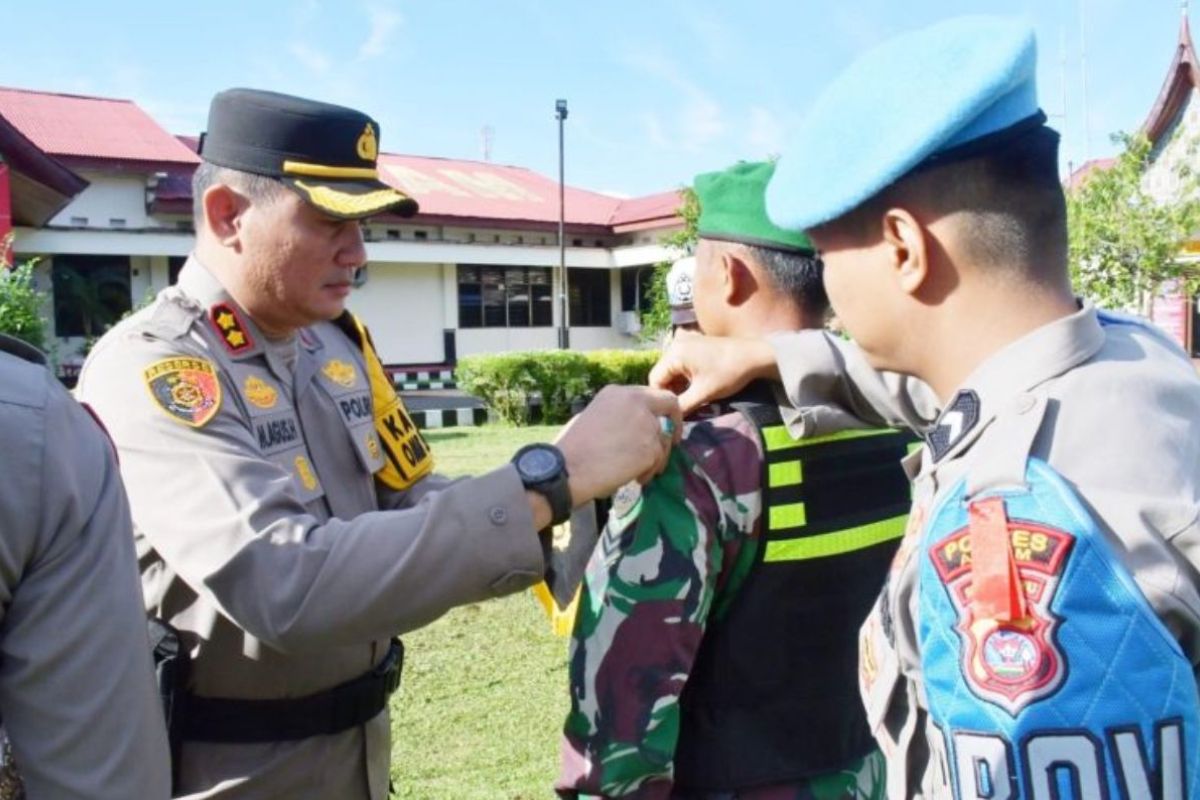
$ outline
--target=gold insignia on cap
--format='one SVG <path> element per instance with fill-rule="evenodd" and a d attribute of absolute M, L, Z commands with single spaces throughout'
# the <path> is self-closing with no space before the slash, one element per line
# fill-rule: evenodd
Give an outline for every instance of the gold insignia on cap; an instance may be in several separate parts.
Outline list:
<path fill-rule="evenodd" d="M 255 376 L 251 375 L 246 378 L 243 387 L 243 394 L 249 402 L 259 408 L 268 409 L 275 406 L 278 398 L 278 391 L 268 383 Z"/>
<path fill-rule="evenodd" d="M 374 162 L 377 158 L 378 152 L 378 146 L 376 134 L 373 125 L 367 123 L 363 132 L 358 139 L 356 145 L 356 150 L 359 157 L 366 161 Z"/>
<path fill-rule="evenodd" d="M 335 383 L 346 388 L 350 388 L 355 384 L 357 377 L 355 368 L 350 364 L 344 361 L 337 359 L 332 359 L 323 366 L 322 371 L 325 376 Z"/>

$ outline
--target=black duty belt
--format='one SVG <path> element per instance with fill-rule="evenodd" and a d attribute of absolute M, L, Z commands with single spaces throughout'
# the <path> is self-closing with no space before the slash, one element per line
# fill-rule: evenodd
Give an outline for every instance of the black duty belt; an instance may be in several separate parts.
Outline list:
<path fill-rule="evenodd" d="M 361 725 L 378 715 L 385 707 L 389 697 L 399 686 L 403 660 L 403 646 L 399 639 L 393 639 L 386 656 L 376 667 L 359 677 L 330 689 L 304 697 L 255 700 L 218 698 L 187 695 L 184 715 L 183 740 L 221 743 L 252 743 L 299 740 L 315 736 L 333 734 Z"/>

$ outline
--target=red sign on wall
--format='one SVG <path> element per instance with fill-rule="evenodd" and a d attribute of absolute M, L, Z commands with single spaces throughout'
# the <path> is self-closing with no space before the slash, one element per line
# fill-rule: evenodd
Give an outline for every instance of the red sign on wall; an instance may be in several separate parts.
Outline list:
<path fill-rule="evenodd" d="M 3 260 L 3 266 L 11 266 L 11 248 L 8 239 L 12 232 L 12 205 L 10 187 L 9 166 L 0 160 L 0 256 Z"/>
<path fill-rule="evenodd" d="M 1161 328 L 1184 348 L 1188 348 L 1187 333 L 1190 307 L 1188 298 L 1178 293 L 1169 293 L 1155 298 L 1151 313 L 1152 321 Z"/>

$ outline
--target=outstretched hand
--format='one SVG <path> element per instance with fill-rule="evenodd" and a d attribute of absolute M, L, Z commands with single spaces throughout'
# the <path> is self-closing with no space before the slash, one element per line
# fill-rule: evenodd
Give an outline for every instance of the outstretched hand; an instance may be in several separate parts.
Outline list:
<path fill-rule="evenodd" d="M 687 331 L 678 331 L 651 372 L 649 382 L 652 387 L 676 393 L 681 410 L 685 416 L 709 403 L 735 394 L 753 380 L 763 378 L 779 380 L 773 348 L 762 339 L 742 339 L 715 337 Z"/>
<path fill-rule="evenodd" d="M 672 445 L 679 439 L 682 429 L 682 417 L 676 397 L 670 392 L 639 386 L 608 386 L 601 390 L 584 411 L 565 426 L 555 441 L 566 461 L 573 506 L 578 506 L 592 499 L 609 496 L 621 486 L 635 479 L 645 484 L 666 466 Z"/>

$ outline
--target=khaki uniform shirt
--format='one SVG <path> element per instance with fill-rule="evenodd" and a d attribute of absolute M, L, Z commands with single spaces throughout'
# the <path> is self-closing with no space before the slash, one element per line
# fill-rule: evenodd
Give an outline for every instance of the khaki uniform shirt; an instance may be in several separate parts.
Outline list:
<path fill-rule="evenodd" d="M 147 608 L 181 630 L 193 657 L 192 691 L 200 696 L 273 700 L 311 695 L 358 677 L 383 660 L 390 636 L 425 625 L 453 606 L 516 591 L 542 578 L 543 554 L 522 485 L 513 466 L 457 483 L 431 475 L 401 493 L 386 489 L 371 476 L 382 464 L 362 354 L 334 324 L 324 323 L 299 331 L 295 362 L 290 366 L 201 264 L 192 258 L 182 270 L 178 286 L 164 290 L 153 305 L 120 324 L 97 344 L 81 374 L 79 392 L 107 424 L 119 451 L 133 515 Z M 386 798 L 391 754 L 387 710 L 365 725 L 336 734 L 288 742 L 249 744 L 184 743 L 180 787 L 188 798 Z"/>
<path fill-rule="evenodd" d="M 169 798 L 170 791 L 169 761 L 162 707 L 155 690 L 127 504 L 110 444 L 93 418 L 72 399 L 40 361 L 39 353 L 0 335 L 0 711 L 30 800 L 73 798 L 116 800 Z"/>
<path fill-rule="evenodd" d="M 909 527 L 878 605 L 864 627 L 859 678 L 870 717 L 888 760 L 889 798 L 942 796 L 943 787 L 935 784 L 928 747 L 939 738 L 929 734 L 917 636 L 917 549 L 925 516 L 964 474 L 973 483 L 986 482 L 1012 455 L 1005 450 L 1022 446 L 1055 469 L 1077 493 L 1161 619 L 1176 637 L 1195 668 L 1200 671 L 1200 421 L 1200 378 L 1183 352 L 1160 332 L 1126 325 L 1101 327 L 1094 309 L 1086 305 L 1076 313 L 1035 330 L 989 358 L 959 387 L 978 396 L 977 413 L 945 413 L 939 418 L 931 391 L 918 381 L 874 372 L 854 346 L 820 333 L 779 336 L 773 340 L 785 387 L 797 408 L 810 404 L 815 396 L 834 397 L 868 421 L 905 422 L 938 443 L 939 457 L 935 460 L 928 444 L 905 465 L 914 479 L 914 507 Z M 1030 446 L 1021 442 L 1022 417 L 1044 405 L 1045 413 Z"/>

